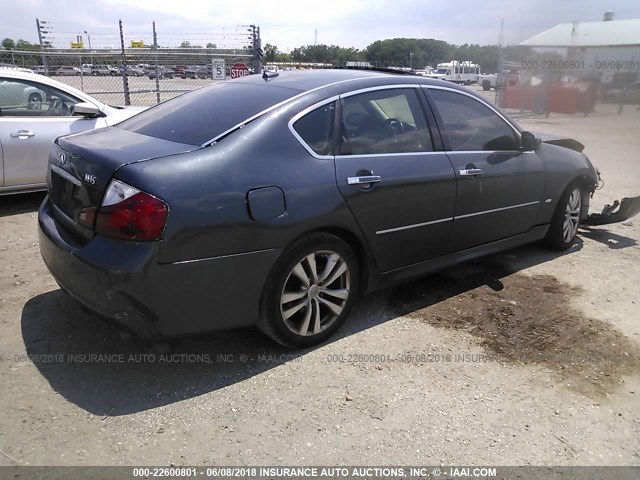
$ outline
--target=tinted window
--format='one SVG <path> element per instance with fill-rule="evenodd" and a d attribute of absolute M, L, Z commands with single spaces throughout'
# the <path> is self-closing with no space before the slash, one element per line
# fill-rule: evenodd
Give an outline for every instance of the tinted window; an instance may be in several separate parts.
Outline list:
<path fill-rule="evenodd" d="M 318 155 L 330 155 L 332 148 L 335 102 L 322 106 L 312 111 L 304 116 L 294 123 L 293 127 L 307 145 Z"/>
<path fill-rule="evenodd" d="M 18 79 L 0 78 L 0 115 L 4 116 L 37 117 L 66 116 L 71 116 L 73 112 L 73 106 L 79 102 L 76 98 L 48 85 Z"/>
<path fill-rule="evenodd" d="M 513 129 L 492 110 L 478 101 L 465 95 L 450 91 L 431 89 L 430 91 L 445 126 L 445 134 L 449 141 L 451 149 L 455 151 L 474 151 L 517 150 L 518 146 Z"/>
<path fill-rule="evenodd" d="M 273 105 L 301 93 L 297 90 L 261 85 L 226 83 L 219 83 L 180 96 L 149 109 L 117 125 L 120 128 L 141 134 L 184 144 L 201 145 L 250 117 Z"/>
<path fill-rule="evenodd" d="M 339 137 L 340 141 L 339 154 L 344 155 L 422 152 L 433 150 L 431 139 L 418 97 L 415 89 L 390 89 L 374 91 L 348 97 L 342 100 Z"/>

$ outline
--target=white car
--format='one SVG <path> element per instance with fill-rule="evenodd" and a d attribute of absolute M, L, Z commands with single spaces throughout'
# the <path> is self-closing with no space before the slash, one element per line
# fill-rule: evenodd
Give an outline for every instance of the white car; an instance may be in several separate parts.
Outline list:
<path fill-rule="evenodd" d="M 0 69 L 0 195 L 4 194 L 43 190 L 46 189 L 46 180 L 48 153 L 53 140 L 60 136 L 113 125 L 142 111 L 145 107 L 115 107 L 107 105 L 65 84 L 37 74 L 8 69 Z"/>

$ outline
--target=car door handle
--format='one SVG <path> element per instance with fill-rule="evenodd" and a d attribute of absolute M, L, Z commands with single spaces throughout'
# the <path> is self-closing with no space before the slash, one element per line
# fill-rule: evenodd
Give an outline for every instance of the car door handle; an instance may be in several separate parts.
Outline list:
<path fill-rule="evenodd" d="M 13 133 L 9 134 L 12 138 L 27 139 L 32 137 L 36 135 L 32 132 L 27 130 L 20 130 L 20 131 Z"/>
<path fill-rule="evenodd" d="M 467 169 L 463 169 L 459 170 L 459 175 L 462 176 L 474 176 L 483 174 L 483 170 L 478 168 L 469 168 Z"/>
<path fill-rule="evenodd" d="M 376 175 L 369 175 L 365 176 L 347 177 L 347 184 L 352 185 L 356 185 L 369 184 L 381 182 L 381 177 Z"/>

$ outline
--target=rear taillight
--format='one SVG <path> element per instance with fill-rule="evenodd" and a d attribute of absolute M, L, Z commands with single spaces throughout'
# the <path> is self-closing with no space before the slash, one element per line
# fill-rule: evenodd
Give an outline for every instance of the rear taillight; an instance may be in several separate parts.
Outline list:
<path fill-rule="evenodd" d="M 161 239 L 162 237 L 168 214 L 168 205 L 160 199 L 139 190 L 118 180 L 112 180 L 107 189 L 101 206 L 96 216 L 95 223 L 95 229 L 98 234 L 120 239 L 140 241 L 152 241 Z"/>

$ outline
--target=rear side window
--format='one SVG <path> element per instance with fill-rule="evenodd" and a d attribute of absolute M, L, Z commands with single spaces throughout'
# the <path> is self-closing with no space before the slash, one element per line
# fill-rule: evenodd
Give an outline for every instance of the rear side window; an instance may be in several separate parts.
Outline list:
<path fill-rule="evenodd" d="M 458 151 L 509 151 L 518 149 L 518 143 L 513 129 L 499 116 L 492 110 L 479 101 L 462 94 L 445 90 L 431 89 L 430 92 L 442 119 L 445 129 L 445 134 L 449 141 L 451 150 Z"/>
<path fill-rule="evenodd" d="M 331 155 L 332 151 L 335 104 L 333 101 L 332 103 L 322 106 L 308 113 L 294 123 L 293 128 L 307 146 L 313 150 L 317 155 Z"/>
<path fill-rule="evenodd" d="M 198 146 L 203 144 L 252 116 L 278 103 L 301 93 L 297 90 L 263 85 L 230 83 L 218 83 L 180 96 L 160 104 L 118 124 L 117 127 L 129 131 L 174 142 Z"/>
<path fill-rule="evenodd" d="M 430 135 L 420 102 L 414 89 L 383 89 L 346 97 L 342 101 L 339 138 L 339 155 L 359 155 L 405 153 L 432 151 L 433 147 Z"/>

